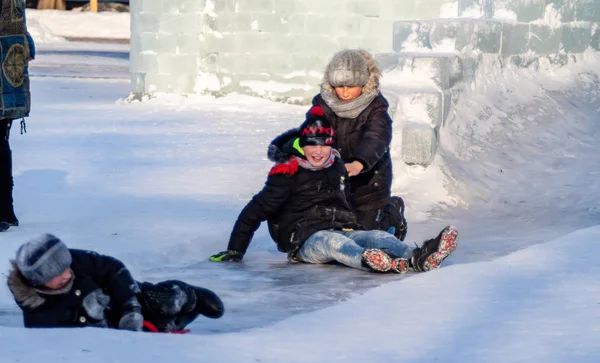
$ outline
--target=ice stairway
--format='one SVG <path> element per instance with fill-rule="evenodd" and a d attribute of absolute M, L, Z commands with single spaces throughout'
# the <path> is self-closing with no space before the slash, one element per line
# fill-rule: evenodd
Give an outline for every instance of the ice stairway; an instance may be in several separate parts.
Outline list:
<path fill-rule="evenodd" d="M 452 99 L 452 89 L 463 80 L 463 58 L 460 52 L 447 44 L 455 39 L 457 26 L 452 29 L 452 23 L 443 19 L 424 22 L 399 21 L 394 23 L 393 53 L 380 53 L 375 56 L 384 75 L 382 82 L 382 91 L 390 103 L 390 114 L 394 122 L 391 152 L 393 159 L 401 159 L 408 164 L 430 165 L 434 157 L 439 143 L 439 129 L 443 126 L 451 111 Z"/>

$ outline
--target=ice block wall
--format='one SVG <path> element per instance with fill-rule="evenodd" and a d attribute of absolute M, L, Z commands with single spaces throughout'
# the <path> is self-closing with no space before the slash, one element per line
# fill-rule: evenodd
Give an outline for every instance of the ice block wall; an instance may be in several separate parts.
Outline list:
<path fill-rule="evenodd" d="M 600 51 L 600 0 L 260 0 L 131 0 L 131 75 L 132 93 L 137 96 L 159 92 L 225 94 L 235 92 L 295 103 L 308 103 L 318 91 L 324 67 L 333 53 L 344 48 L 364 48 L 376 54 L 384 75 L 385 93 L 392 103 L 390 112 L 394 120 L 393 153 L 409 164 L 429 165 L 434 159 L 439 142 L 439 133 L 460 93 L 460 85 L 475 81 L 474 75 L 485 63 L 484 58 L 495 57 L 498 67 L 508 64 L 524 67 L 537 67 L 542 62 L 564 67 L 585 51 Z"/>
<path fill-rule="evenodd" d="M 291 102 L 306 102 L 316 93 L 325 64 L 335 51 L 349 47 L 363 47 L 375 53 L 392 51 L 394 20 L 427 19 L 438 17 L 442 6 L 450 0 L 142 0 L 131 0 L 131 73 L 133 93 L 176 92 L 182 93 L 203 92 L 221 93 L 238 92 Z"/>

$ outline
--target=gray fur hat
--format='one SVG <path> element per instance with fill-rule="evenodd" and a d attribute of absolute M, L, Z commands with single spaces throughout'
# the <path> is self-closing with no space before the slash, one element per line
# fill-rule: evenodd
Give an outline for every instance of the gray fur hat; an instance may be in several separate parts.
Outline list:
<path fill-rule="evenodd" d="M 369 79 L 369 73 L 367 61 L 361 54 L 360 50 L 354 49 L 340 51 L 335 54 L 329 63 L 326 70 L 328 76 L 327 80 L 332 87 L 354 86 L 358 86 L 362 87 L 366 85 Z"/>
<path fill-rule="evenodd" d="M 46 234 L 36 238 L 32 239 L 21 246 L 18 250 L 16 256 L 16 263 L 19 270 L 24 277 L 34 286 L 42 285 L 59 275 L 69 268 L 72 262 L 71 253 L 65 244 L 58 238 L 51 234 Z"/>

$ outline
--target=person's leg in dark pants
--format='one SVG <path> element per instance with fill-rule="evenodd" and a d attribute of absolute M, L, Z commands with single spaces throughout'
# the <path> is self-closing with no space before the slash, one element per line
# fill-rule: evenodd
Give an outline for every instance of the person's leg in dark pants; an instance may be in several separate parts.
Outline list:
<path fill-rule="evenodd" d="M 382 208 L 368 210 L 366 211 L 356 211 L 357 221 L 367 230 L 380 230 L 392 233 L 397 238 L 402 241 L 406 238 L 407 228 L 406 221 L 404 217 L 404 205 L 402 199 L 399 197 L 392 197 L 392 201 Z"/>
<path fill-rule="evenodd" d="M 362 226 L 367 230 L 380 230 L 381 226 L 381 222 L 384 216 L 382 208 L 377 209 L 373 209 L 365 211 L 355 211 L 358 223 Z"/>
<path fill-rule="evenodd" d="M 10 129 L 12 125 L 12 119 L 0 119 L 0 220 L 14 226 L 18 226 L 19 222 L 15 216 L 13 204 L 13 188 L 12 163 L 12 153 L 9 142 L 10 133 Z"/>

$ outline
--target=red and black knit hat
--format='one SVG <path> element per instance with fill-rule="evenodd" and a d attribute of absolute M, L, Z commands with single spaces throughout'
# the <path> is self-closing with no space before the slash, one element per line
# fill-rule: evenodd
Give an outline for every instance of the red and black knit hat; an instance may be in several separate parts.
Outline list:
<path fill-rule="evenodd" d="M 307 118 L 300 127 L 300 137 L 299 144 L 301 148 L 308 145 L 315 145 L 332 146 L 335 142 L 334 131 L 330 123 L 324 118 L 324 114 L 322 108 L 318 106 L 313 106 L 307 114 Z"/>

